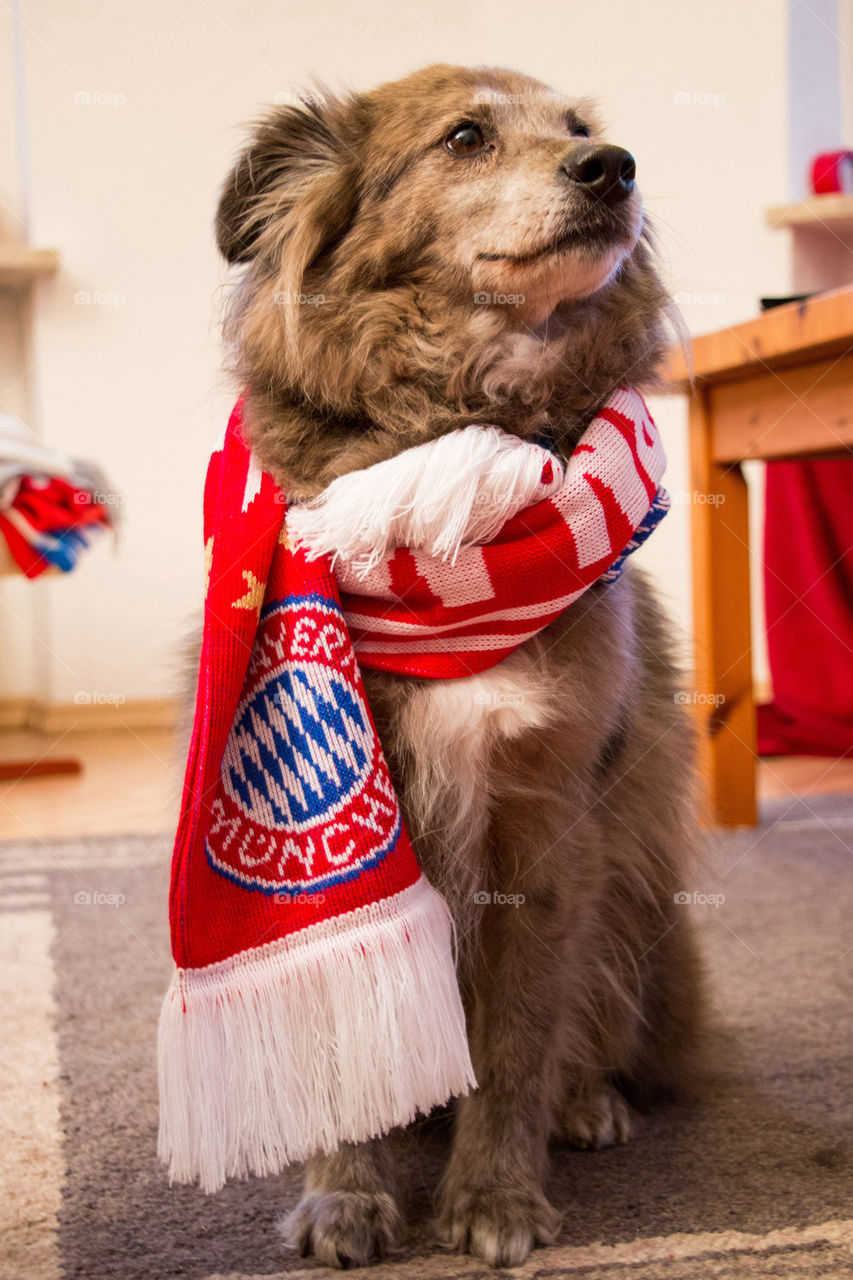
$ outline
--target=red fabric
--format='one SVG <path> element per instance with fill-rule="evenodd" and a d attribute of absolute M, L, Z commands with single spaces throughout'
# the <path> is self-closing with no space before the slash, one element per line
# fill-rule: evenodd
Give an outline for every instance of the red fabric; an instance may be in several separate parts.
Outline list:
<path fill-rule="evenodd" d="M 29 578 L 33 579 L 39 576 L 51 567 L 50 563 L 42 556 L 34 550 L 32 543 L 26 538 L 4 514 L 0 513 L 0 529 L 6 541 L 10 554 L 20 570 Z"/>
<path fill-rule="evenodd" d="M 24 475 L 7 514 L 0 512 L 0 528 L 14 560 L 27 577 L 34 579 L 52 567 L 67 571 L 75 564 L 80 548 L 86 545 L 86 528 L 107 527 L 111 523 L 106 509 L 88 492 L 59 477 L 32 478 Z"/>
<path fill-rule="evenodd" d="M 769 462 L 766 469 L 765 578 L 767 642 L 774 695 L 773 703 L 758 708 L 758 742 L 760 755 L 803 754 L 841 756 L 853 751 L 853 458 Z"/>

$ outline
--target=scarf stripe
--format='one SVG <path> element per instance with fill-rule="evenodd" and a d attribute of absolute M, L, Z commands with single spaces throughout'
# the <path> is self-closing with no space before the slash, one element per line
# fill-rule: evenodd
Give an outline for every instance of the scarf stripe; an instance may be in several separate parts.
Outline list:
<path fill-rule="evenodd" d="M 666 462 L 657 431 L 642 397 L 631 389 L 617 392 L 591 423 L 569 461 L 557 493 L 516 513 L 487 545 L 462 547 L 451 564 L 421 551 L 400 547 L 386 560 L 365 573 L 342 559 L 335 565 L 342 605 L 360 665 L 424 677 L 459 678 L 483 671 L 550 624 L 594 582 L 605 576 L 623 553 L 637 548 L 630 543 L 655 502 L 666 505 L 665 491 L 658 489 Z"/>

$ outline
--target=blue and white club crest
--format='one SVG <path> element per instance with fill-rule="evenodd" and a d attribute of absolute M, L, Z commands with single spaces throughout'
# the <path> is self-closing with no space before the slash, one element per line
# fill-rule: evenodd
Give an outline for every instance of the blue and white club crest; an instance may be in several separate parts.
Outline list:
<path fill-rule="evenodd" d="M 243 695 L 227 741 L 207 842 L 210 864 L 245 887 L 269 892 L 317 890 L 352 877 L 382 859 L 397 840 L 401 823 L 396 797 L 358 682 L 349 639 L 339 608 L 331 601 L 309 598 L 269 605 L 262 616 Z"/>

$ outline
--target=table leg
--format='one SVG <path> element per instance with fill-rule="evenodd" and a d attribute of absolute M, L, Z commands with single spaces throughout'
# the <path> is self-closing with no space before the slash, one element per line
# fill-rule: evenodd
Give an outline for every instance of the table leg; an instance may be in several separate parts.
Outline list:
<path fill-rule="evenodd" d="M 712 456 L 712 412 L 708 392 L 699 387 L 691 397 L 689 409 L 693 602 L 695 645 L 695 679 L 694 706 L 699 739 L 699 757 L 706 800 L 704 819 L 715 825 L 753 825 L 756 820 L 756 737 L 752 679 L 747 486 L 739 466 L 716 463 Z"/>

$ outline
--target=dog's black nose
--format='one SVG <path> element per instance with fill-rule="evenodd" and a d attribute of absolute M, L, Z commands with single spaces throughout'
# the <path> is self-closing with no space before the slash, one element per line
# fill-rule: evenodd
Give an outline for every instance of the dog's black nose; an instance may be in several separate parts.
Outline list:
<path fill-rule="evenodd" d="M 626 149 L 610 144 L 599 144 L 583 147 L 574 147 L 559 167 L 571 182 L 581 186 L 592 195 L 609 205 L 614 205 L 629 196 L 634 188 L 636 168 L 633 156 Z"/>

